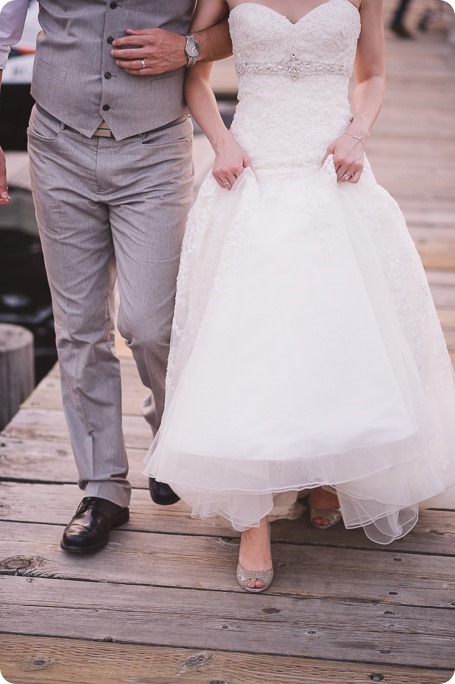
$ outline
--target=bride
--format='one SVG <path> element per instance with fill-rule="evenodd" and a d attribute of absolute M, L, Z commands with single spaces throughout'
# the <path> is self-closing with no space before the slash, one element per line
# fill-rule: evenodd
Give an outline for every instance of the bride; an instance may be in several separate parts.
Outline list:
<path fill-rule="evenodd" d="M 365 155 L 367 140 L 382 103 L 384 85 L 382 7 L 380 0 L 262 0 L 258 2 L 199 0 L 193 23 L 194 31 L 215 24 L 228 12 L 239 85 L 239 102 L 230 132 L 225 128 L 209 85 L 210 64 L 199 63 L 187 72 L 186 95 L 190 110 L 217 153 L 213 172 L 205 179 L 189 217 L 180 268 L 167 381 L 167 397 L 163 423 L 148 455 L 147 474 L 169 484 L 199 518 L 222 517 L 242 533 L 237 578 L 245 591 L 262 592 L 273 578 L 268 519 L 297 517 L 301 511 L 298 494 L 310 489 L 310 521 L 323 530 L 343 520 L 346 528 L 363 527 L 370 539 L 384 545 L 408 533 L 418 520 L 418 504 L 455 484 L 455 398 L 452 368 L 421 263 L 396 202 L 376 182 Z M 349 78 L 354 70 L 356 83 L 351 106 L 348 99 Z"/>

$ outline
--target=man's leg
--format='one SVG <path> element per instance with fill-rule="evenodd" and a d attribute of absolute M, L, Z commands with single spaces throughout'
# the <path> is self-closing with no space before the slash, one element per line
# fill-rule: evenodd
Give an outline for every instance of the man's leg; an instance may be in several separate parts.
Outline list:
<path fill-rule="evenodd" d="M 187 215 L 192 199 L 192 193 L 191 122 L 186 120 L 175 126 L 131 140 L 122 149 L 123 168 L 127 171 L 123 191 L 119 191 L 116 199 L 110 202 L 110 218 L 117 264 L 120 299 L 118 327 L 133 353 L 143 383 L 151 392 L 144 404 L 144 412 L 154 435 L 159 426 L 164 406 L 164 386 L 174 305 L 176 281 L 182 241 Z M 119 155 L 111 155 L 106 168 L 106 181 L 118 172 L 111 165 L 118 162 Z"/>
<path fill-rule="evenodd" d="M 119 364 L 113 349 L 113 287 L 115 279 L 115 261 L 107 207 L 97 196 L 97 169 L 98 139 L 88 140 L 77 134 L 62 129 L 58 122 L 35 110 L 30 123 L 29 148 L 33 189 L 37 216 L 53 301 L 58 353 L 61 370 L 63 403 L 79 475 L 79 483 L 87 496 L 105 499 L 121 507 L 129 506 L 130 486 L 126 478 L 128 468 L 121 426 L 121 397 Z"/>

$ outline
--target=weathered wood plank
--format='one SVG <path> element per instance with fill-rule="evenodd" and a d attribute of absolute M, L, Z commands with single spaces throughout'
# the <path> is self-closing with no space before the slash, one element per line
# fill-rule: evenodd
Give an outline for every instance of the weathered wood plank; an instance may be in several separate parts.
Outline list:
<path fill-rule="evenodd" d="M 337 547 L 351 549 L 369 549 L 384 553 L 413 553 L 455 556 L 455 512 L 422 509 L 418 525 L 405 537 L 387 546 L 379 546 L 368 539 L 362 530 L 345 530 L 343 526 L 322 532 L 309 525 L 307 514 L 294 521 L 277 521 L 272 524 L 273 537 L 275 541 L 303 545 Z M 2 483 L 0 487 L 1 500 L 0 507 L 0 520 L 65 526 L 73 514 L 83 494 L 75 485 L 35 485 L 19 483 Z M 208 522 L 191 518 L 188 508 L 182 502 L 169 507 L 158 506 L 151 501 L 148 490 L 133 490 L 130 511 L 131 515 L 130 522 L 122 528 L 137 531 L 196 536 L 200 536 L 236 538 L 239 534 L 223 524 L 215 526 Z"/>
<path fill-rule="evenodd" d="M 186 588 L 242 592 L 235 579 L 238 550 L 238 541 L 219 537 L 194 537 L 134 532 L 124 529 L 111 532 L 110 542 L 101 553 L 88 556 L 84 559 L 62 552 L 59 546 L 62 530 L 56 526 L 2 522 L 0 528 L 4 541 L 0 541 L 0 575 L 16 574 L 31 577 L 51 578 Z M 378 603 L 449 608 L 455 603 L 455 573 L 455 564 L 453 558 L 422 556 L 415 554 L 395 554 L 358 550 L 354 555 L 350 549 L 301 546 L 274 542 L 272 548 L 275 565 L 275 578 L 269 594 L 314 598 L 334 598 Z"/>
<path fill-rule="evenodd" d="M 12 438 L 64 442 L 69 440 L 68 432 L 63 411 L 25 408 L 20 411 L 3 431 L 2 435 Z M 124 415 L 123 424 L 126 447 L 147 450 L 150 445 L 152 437 L 150 428 L 142 416 L 130 415 Z"/>
<path fill-rule="evenodd" d="M 397 684 L 440 684 L 450 678 L 452 671 L 394 667 L 381 665 L 379 670 L 367 664 L 339 662 L 324 662 L 303 658 L 247 654 L 217 651 L 200 651 L 188 649 L 80 641 L 73 639 L 27 637 L 3 634 L 2 639 L 2 653 L 0 665 L 4 677 L 15 684 L 54 684 L 67 684 L 72 681 L 81 684 L 99 684 L 104 681 L 113 684 L 173 684 L 178 681 L 184 684 L 276 684 L 363 684 L 374 681 L 374 675 L 383 677 L 382 682 Z"/>
<path fill-rule="evenodd" d="M 450 351 L 454 351 L 455 349 L 455 330 L 453 329 L 449 329 L 444 331 L 444 335 L 448 350 Z"/>
<path fill-rule="evenodd" d="M 446 330 L 450 329 L 451 330 L 455 329 L 455 310 L 442 308 L 438 310 L 438 314 L 442 327 Z"/>
<path fill-rule="evenodd" d="M 20 480 L 28 482 L 76 483 L 78 477 L 71 446 L 68 441 L 63 442 L 15 438 L 3 435 L 0 439 L 0 480 Z M 128 477 L 133 487 L 138 488 L 148 488 L 148 482 L 147 477 L 143 475 L 145 449 L 127 448 L 130 467 Z"/>
<path fill-rule="evenodd" d="M 449 288 L 455 288 L 455 271 L 449 272 L 437 270 L 427 270 L 427 277 L 430 285 L 438 285 L 443 286 Z"/>
<path fill-rule="evenodd" d="M 417 197 L 410 199 L 400 198 L 400 206 L 412 231 L 418 229 L 447 231 L 450 235 L 454 227 L 454 198 L 439 199 L 430 204 Z M 438 239 L 437 233 L 434 238 Z"/>
<path fill-rule="evenodd" d="M 452 286 L 448 286 L 430 283 L 431 292 L 435 305 L 437 309 L 444 308 L 455 309 L 455 290 Z"/>
<path fill-rule="evenodd" d="M 137 415 L 141 415 L 141 404 L 143 399 L 147 394 L 147 390 L 140 380 L 136 365 L 133 359 L 125 357 L 121 359 L 122 397 L 122 408 L 123 414 Z M 59 366 L 57 363 L 52 370 L 41 382 L 23 404 L 23 408 L 39 409 L 62 410 L 62 405 L 60 382 L 60 373 Z"/>
<path fill-rule="evenodd" d="M 310 599 L 263 594 L 258 596 L 232 592 L 171 589 L 160 587 L 121 585 L 103 582 L 77 582 L 66 580 L 5 576 L 0 584 L 1 612 L 0 630 L 8 634 L 67 637 L 92 640 L 111 640 L 129 643 L 282 655 L 342 660 L 347 659 L 365 663 L 405 665 L 453 669 L 453 611 L 418 607 L 377 605 L 354 601 Z M 207 569 L 202 563 L 201 572 Z"/>
<path fill-rule="evenodd" d="M 455 309 L 455 271 L 439 270 L 427 270 L 427 276 L 431 291 L 437 309 Z"/>
<path fill-rule="evenodd" d="M 21 404 L 33 390 L 35 379 L 33 349 L 33 336 L 30 331 L 20 326 L 0 323 L 0 429 L 4 427 L 18 411 Z"/>
<path fill-rule="evenodd" d="M 455 268 L 455 242 L 420 241 L 418 239 L 415 243 L 423 264 L 426 269 L 431 268 L 431 269 L 452 270 Z"/>

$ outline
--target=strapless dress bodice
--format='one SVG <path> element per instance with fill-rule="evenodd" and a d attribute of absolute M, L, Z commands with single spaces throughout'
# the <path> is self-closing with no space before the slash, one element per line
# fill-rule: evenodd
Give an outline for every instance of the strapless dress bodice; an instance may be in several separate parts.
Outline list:
<path fill-rule="evenodd" d="M 360 31 L 360 14 L 350 0 L 327 0 L 293 23 L 285 16 L 265 5 L 253 2 L 240 3 L 231 11 L 229 19 L 237 74 L 239 81 L 239 103 L 231 130 L 238 141 L 247 151 L 256 167 L 296 166 L 319 163 L 327 145 L 347 126 L 351 116 L 348 95 L 349 80 L 352 74 L 357 43 Z"/>

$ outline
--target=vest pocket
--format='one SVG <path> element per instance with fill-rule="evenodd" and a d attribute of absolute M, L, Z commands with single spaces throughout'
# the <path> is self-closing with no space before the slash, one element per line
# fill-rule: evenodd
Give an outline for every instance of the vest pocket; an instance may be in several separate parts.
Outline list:
<path fill-rule="evenodd" d="M 34 69 L 34 73 L 35 77 L 43 74 L 61 82 L 65 82 L 67 74 L 67 72 L 46 62 L 39 57 L 35 57 Z"/>

